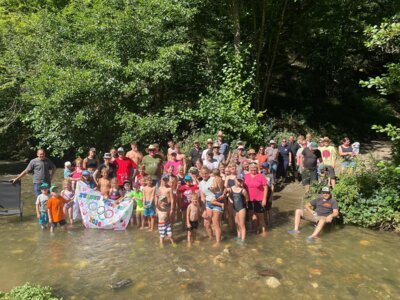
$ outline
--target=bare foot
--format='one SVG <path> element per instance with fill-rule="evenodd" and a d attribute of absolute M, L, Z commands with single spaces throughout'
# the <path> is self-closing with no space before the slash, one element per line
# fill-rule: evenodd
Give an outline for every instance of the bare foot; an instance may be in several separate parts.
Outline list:
<path fill-rule="evenodd" d="M 215 242 L 217 243 L 214 243 L 212 247 L 214 247 L 215 248 L 220 246 L 220 242 Z"/>
<path fill-rule="evenodd" d="M 262 237 L 267 237 L 267 232 L 265 231 L 260 234 Z"/>

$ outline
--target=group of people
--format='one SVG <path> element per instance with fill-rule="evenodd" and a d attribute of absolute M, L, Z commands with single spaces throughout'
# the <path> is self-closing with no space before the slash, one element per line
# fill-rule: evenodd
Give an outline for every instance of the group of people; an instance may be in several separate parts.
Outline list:
<path fill-rule="evenodd" d="M 342 169 L 346 172 L 355 166 L 354 158 L 358 153 L 359 145 L 352 145 L 347 137 L 337 151 L 326 137 L 317 142 L 313 141 L 311 135 L 299 136 L 296 141 L 292 134 L 287 141 L 284 137 L 278 146 L 274 140 L 270 141 L 267 147 L 260 146 L 257 152 L 253 149 L 246 150 L 243 142 L 239 141 L 233 150 L 225 140 L 223 132 L 219 131 L 216 140 L 208 139 L 204 150 L 197 139 L 188 154 L 182 153 L 180 144 L 169 141 L 167 152 L 163 153 L 157 144 L 151 144 L 146 149 L 147 154 L 143 155 L 138 149 L 137 143 L 131 143 L 131 150 L 125 152 L 124 148 L 113 149 L 103 154 L 103 163 L 99 161 L 95 147 L 90 149 L 85 159 L 78 157 L 73 163 L 65 162 L 63 187 L 60 193 L 57 186 L 51 184 L 56 167 L 45 155 L 44 150 L 38 150 L 37 157 L 30 162 L 27 168 L 12 181 L 17 181 L 29 172 L 33 172 L 34 190 L 37 198 L 36 203 L 37 216 L 43 229 L 50 224 L 50 230 L 66 224 L 66 215 L 73 224 L 72 208 L 76 181 L 80 181 L 99 191 L 104 198 L 118 203 L 132 198 L 134 204 L 131 225 L 143 229 L 154 230 L 157 222 L 161 247 L 165 237 L 175 246 L 172 231 L 178 220 L 187 232 L 188 245 L 196 241 L 196 234 L 199 224 L 203 224 L 208 236 L 218 244 L 222 240 L 221 225 L 223 219 L 237 234 L 235 238 L 239 243 L 244 243 L 247 231 L 266 236 L 267 226 L 271 221 L 272 196 L 276 182 L 284 182 L 291 174 L 295 179 L 300 177 L 307 192 L 311 183 L 328 174 L 330 184 L 322 190 L 322 196 L 305 205 L 305 209 L 295 210 L 295 228 L 288 233 L 294 234 L 298 233 L 301 216 L 319 224 L 309 239 L 315 238 L 321 231 L 325 223 L 331 222 L 338 214 L 337 202 L 332 198 L 330 190 L 335 184 L 335 173 L 337 156 L 343 157 Z"/>

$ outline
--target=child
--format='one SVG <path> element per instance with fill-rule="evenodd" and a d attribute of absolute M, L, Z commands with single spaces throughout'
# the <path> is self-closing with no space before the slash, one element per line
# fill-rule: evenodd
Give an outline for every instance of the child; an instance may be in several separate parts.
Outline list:
<path fill-rule="evenodd" d="M 172 228 L 170 220 L 171 212 L 171 207 L 174 207 L 172 192 L 171 188 L 168 185 L 169 175 L 163 175 L 160 183 L 159 194 L 156 198 L 156 204 L 158 219 L 158 228 L 160 236 L 160 246 L 162 249 L 164 245 L 163 242 L 166 235 L 169 238 L 173 247 L 177 247 L 175 243 L 172 236 Z"/>
<path fill-rule="evenodd" d="M 246 191 L 243 187 L 243 175 L 238 175 L 235 181 L 235 185 L 229 189 L 229 194 L 230 202 L 233 204 L 235 220 L 237 231 L 237 240 L 241 242 L 245 242 L 246 230 L 245 224 L 246 214 L 246 208 L 248 200 L 248 195 Z"/>
<path fill-rule="evenodd" d="M 68 215 L 70 222 L 71 226 L 73 223 L 73 204 L 74 193 L 72 189 L 72 184 L 70 179 L 64 179 L 63 183 L 63 187 L 64 189 L 62 190 L 60 195 L 66 200 L 69 201 L 68 203 L 64 205 L 64 214 L 67 215 Z"/>
<path fill-rule="evenodd" d="M 360 143 L 358 142 L 354 142 L 351 146 L 353 150 L 353 152 L 356 156 L 357 155 L 360 153 Z"/>
<path fill-rule="evenodd" d="M 75 190 L 76 182 L 82 178 L 82 162 L 83 162 L 82 158 L 78 157 L 79 158 L 76 158 L 74 162 L 75 164 L 75 169 L 70 175 L 72 182 L 72 186 L 73 190 Z"/>
<path fill-rule="evenodd" d="M 197 230 L 199 224 L 199 220 L 200 210 L 198 200 L 198 194 L 196 193 L 192 193 L 191 196 L 191 202 L 188 207 L 187 210 L 186 214 L 187 236 L 188 246 L 190 247 L 191 246 L 194 241 L 195 243 Z"/>
<path fill-rule="evenodd" d="M 156 188 L 152 186 L 152 180 L 151 176 L 147 176 L 144 181 L 145 185 L 143 188 L 143 196 L 145 201 L 144 206 L 144 217 L 148 220 L 149 226 L 149 231 L 153 231 L 154 229 L 155 215 L 156 214 L 155 209 L 155 194 Z"/>
<path fill-rule="evenodd" d="M 73 169 L 72 171 L 72 166 L 70 161 L 66 161 L 64 164 L 64 179 L 71 177 L 71 176 Z"/>
<path fill-rule="evenodd" d="M 145 167 L 144 165 L 140 165 L 139 168 L 139 172 L 137 176 L 135 178 L 135 183 L 138 182 L 142 190 L 143 182 L 142 184 L 143 178 L 147 176 L 147 173 L 145 171 Z"/>
<path fill-rule="evenodd" d="M 213 210 L 217 210 L 218 211 L 223 212 L 224 206 L 224 200 L 223 202 L 224 196 L 224 182 L 221 176 L 220 177 L 220 172 L 218 169 L 214 169 L 212 172 L 214 179 L 213 184 L 214 185 L 208 189 L 213 192 L 215 195 L 215 199 L 211 199 L 211 203 L 214 207 Z"/>
<path fill-rule="evenodd" d="M 113 201 L 117 201 L 117 202 L 121 200 L 123 196 L 122 192 L 119 187 L 118 183 L 118 179 L 116 177 L 111 180 L 111 186 L 108 199 L 112 200 Z"/>
<path fill-rule="evenodd" d="M 49 221 L 48 217 L 47 208 L 46 206 L 49 198 L 48 193 L 49 192 L 48 185 L 47 183 L 42 183 L 40 187 L 41 193 L 37 198 L 36 203 L 36 208 L 37 218 L 39 219 L 39 223 L 41 226 L 42 231 L 45 228 Z"/>
<path fill-rule="evenodd" d="M 131 183 L 129 180 L 125 180 L 123 183 L 123 187 L 122 191 L 123 199 L 121 200 L 128 200 L 132 199 L 131 194 L 132 192 Z M 132 204 L 133 206 L 133 208 L 131 216 L 130 221 L 131 226 L 134 226 L 135 221 L 136 209 L 136 203 L 134 200 Z"/>
<path fill-rule="evenodd" d="M 96 186 L 94 181 L 92 177 L 91 176 L 90 172 L 87 170 L 83 170 L 81 174 L 81 181 L 88 185 L 91 189 L 94 189 Z"/>
<path fill-rule="evenodd" d="M 178 191 L 179 193 L 180 204 L 180 208 L 182 215 L 182 223 L 183 229 L 185 225 L 186 227 L 187 221 L 187 208 L 191 202 L 192 194 L 196 193 L 197 189 L 198 191 L 198 186 L 193 184 L 192 183 L 192 179 L 189 175 L 185 175 L 184 180 L 185 180 L 184 185 L 181 186 Z"/>
<path fill-rule="evenodd" d="M 64 212 L 63 208 L 65 204 L 69 202 L 59 195 L 57 186 L 52 185 L 50 189 L 51 196 L 48 201 L 46 205 L 49 219 L 50 227 L 50 232 L 53 232 L 55 227 L 59 226 L 60 224 L 60 228 L 66 224 Z"/>
<path fill-rule="evenodd" d="M 103 168 L 101 172 L 101 177 L 97 182 L 97 186 L 100 191 L 101 195 L 106 199 L 110 198 L 109 197 L 111 186 L 111 184 L 109 178 L 109 169 L 107 168 Z"/>
<path fill-rule="evenodd" d="M 143 194 L 141 190 L 140 189 L 140 184 L 136 181 L 133 185 L 133 190 L 130 194 L 130 196 L 136 204 L 136 224 L 138 228 L 143 229 L 144 227 L 144 218 L 143 214 L 144 210 L 143 203 Z M 133 219 L 133 215 L 132 213 L 132 217 Z M 131 224 L 133 224 L 132 221 Z"/>

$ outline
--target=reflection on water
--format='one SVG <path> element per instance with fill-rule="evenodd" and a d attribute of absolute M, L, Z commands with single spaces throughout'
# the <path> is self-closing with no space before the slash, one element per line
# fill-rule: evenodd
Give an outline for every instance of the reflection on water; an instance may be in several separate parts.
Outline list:
<path fill-rule="evenodd" d="M 35 217 L 31 177 L 23 178 L 24 222 L 19 222 L 17 217 L 0 218 L 0 252 L 2 256 L 0 267 L 0 290 L 6 290 L 28 281 L 54 287 L 59 294 L 69 299 L 130 299 L 134 296 L 143 298 L 182 299 L 202 299 L 208 297 L 216 297 L 222 299 L 237 299 L 247 297 L 278 299 L 292 299 L 298 297 L 302 299 L 397 299 L 400 294 L 400 279 L 399 275 L 400 257 L 397 251 L 400 245 L 398 236 L 349 226 L 342 228 L 336 227 L 329 230 L 314 244 L 307 243 L 304 238 L 314 230 L 310 225 L 305 225 L 300 236 L 287 235 L 286 231 L 291 228 L 293 210 L 298 204 L 300 187 L 293 185 L 288 187 L 279 194 L 274 204 L 275 223 L 266 240 L 250 235 L 246 246 L 241 246 L 232 241 L 228 228 L 224 227 L 225 238 L 220 248 L 213 248 L 211 242 L 207 241 L 204 229 L 199 230 L 201 241 L 190 249 L 186 248 L 186 232 L 176 230 L 178 248 L 173 249 L 167 243 L 165 249 L 158 249 L 158 234 L 132 229 L 122 232 L 88 230 L 77 224 L 65 231 L 58 230 L 53 236 L 47 231 L 41 231 Z M 271 268 L 281 273 L 280 286 L 274 289 L 266 285 L 267 278 L 256 273 L 266 268 Z M 118 291 L 112 291 L 108 285 L 124 278 L 132 279 L 133 285 Z"/>

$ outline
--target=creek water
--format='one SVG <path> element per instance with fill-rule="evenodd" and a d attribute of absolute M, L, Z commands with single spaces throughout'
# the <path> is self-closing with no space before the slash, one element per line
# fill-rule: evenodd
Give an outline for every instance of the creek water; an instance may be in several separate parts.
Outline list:
<path fill-rule="evenodd" d="M 24 203 L 24 217 L 21 223 L 18 217 L 1 217 L 0 222 L 0 252 L 2 256 L 0 267 L 0 290 L 6 291 L 17 285 L 29 282 L 53 287 L 58 295 L 68 299 L 131 299 L 135 297 L 151 299 L 201 299 L 214 297 L 218 299 L 242 299 L 247 297 L 277 299 L 400 299 L 400 257 L 397 252 L 400 245 L 399 237 L 392 233 L 378 232 L 351 226 L 337 226 L 328 228 L 316 242 L 310 244 L 304 239 L 314 230 L 310 224 L 303 223 L 302 232 L 295 237 L 286 232 L 293 227 L 293 210 L 301 204 L 302 192 L 301 186 L 292 183 L 276 195 L 273 204 L 273 222 L 266 239 L 250 234 L 245 245 L 238 245 L 232 240 L 233 236 L 228 227 L 224 225 L 224 239 L 220 247 L 212 247 L 213 243 L 207 240 L 204 228 L 199 228 L 199 242 L 189 249 L 186 243 L 186 233 L 178 225 L 174 233 L 178 247 L 173 249 L 167 242 L 164 249 L 158 247 L 158 234 L 131 228 L 121 232 L 85 229 L 82 224 L 75 224 L 64 231 L 57 230 L 53 236 L 47 230 L 41 230 L 35 215 L 32 179 L 29 175 L 22 179 L 22 196 Z M 258 271 L 271 267 L 281 274 L 280 286 L 272 288 L 266 284 L 268 277 L 258 276 Z M 19 172 L 22 165 L 16 166 L 0 163 L 0 180 L 6 180 Z M 120 290 L 111 290 L 109 284 L 129 277 L 134 284 Z M 58 170 L 55 183 L 61 183 L 62 170 Z"/>

